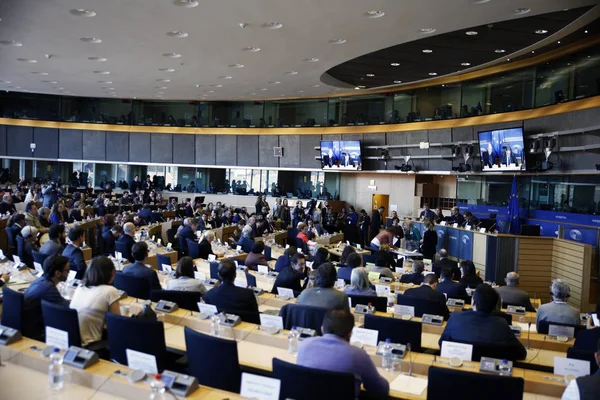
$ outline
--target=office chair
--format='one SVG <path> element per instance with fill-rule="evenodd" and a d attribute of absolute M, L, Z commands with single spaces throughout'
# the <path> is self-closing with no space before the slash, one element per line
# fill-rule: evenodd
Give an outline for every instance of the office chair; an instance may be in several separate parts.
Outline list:
<path fill-rule="evenodd" d="M 140 299 L 150 299 L 150 281 L 146 278 L 130 275 L 124 273 L 119 271 L 115 275 L 114 282 L 113 284 L 117 289 L 125 291 L 129 296 L 134 297 Z"/>
<path fill-rule="evenodd" d="M 5 285 L 2 287 L 3 301 L 1 323 L 4 326 L 19 330 L 24 336 L 26 336 L 23 330 L 23 318 L 22 318 L 24 306 L 24 294 L 14 290 Z"/>
<path fill-rule="evenodd" d="M 188 255 L 187 238 L 181 237 L 183 236 L 178 236 L 179 250 L 179 256 L 180 258 Z"/>
<path fill-rule="evenodd" d="M 549 330 L 549 326 L 552 325 L 568 327 L 573 327 L 574 329 L 574 337 L 576 337 L 579 331 L 585 330 L 587 326 L 581 325 L 566 324 L 548 321 L 539 321 L 537 331 L 541 334 L 548 334 Z"/>
<path fill-rule="evenodd" d="M 304 242 L 299 238 L 295 238 L 295 244 L 298 249 L 302 249 L 303 253 L 304 251 Z"/>
<path fill-rule="evenodd" d="M 210 278 L 213 279 L 219 279 L 218 272 L 219 262 L 215 261 L 211 261 L 209 265 L 210 271 Z"/>
<path fill-rule="evenodd" d="M 212 336 L 198 332 L 186 326 L 184 330 L 187 354 L 189 374 L 197 378 L 199 384 L 208 386 L 232 392 L 239 393 L 241 381 L 241 371 L 239 363 L 237 345 L 236 341 Z"/>
<path fill-rule="evenodd" d="M 32 252 L 33 260 L 33 261 L 38 263 L 43 266 L 45 259 L 49 257 L 49 255 L 33 250 Z"/>
<path fill-rule="evenodd" d="M 270 246 L 265 246 L 264 255 L 267 261 L 273 260 L 272 255 L 272 250 Z"/>
<path fill-rule="evenodd" d="M 187 291 L 167 290 L 154 290 L 150 292 L 150 300 L 153 302 L 157 302 L 161 300 L 171 301 L 176 303 L 182 309 L 194 311 L 199 311 L 198 308 L 197 303 L 200 302 L 202 295 L 200 292 Z"/>
<path fill-rule="evenodd" d="M 249 286 L 253 287 L 257 287 L 257 284 L 256 277 L 251 274 L 247 271 L 244 271 L 245 273 L 247 284 Z"/>
<path fill-rule="evenodd" d="M 283 319 L 284 330 L 290 330 L 293 326 L 314 329 L 321 336 L 321 328 L 324 317 L 327 311 L 327 308 L 309 306 L 294 304 L 285 304 L 280 310 L 279 314 Z"/>
<path fill-rule="evenodd" d="M 200 252 L 199 245 L 200 244 L 195 241 L 188 238 L 187 237 L 186 242 L 188 252 L 188 256 L 194 259 L 200 258 Z"/>
<path fill-rule="evenodd" d="M 12 254 L 17 254 L 17 246 L 13 230 L 11 229 L 12 228 L 7 226 L 5 229 L 7 235 L 9 246 L 10 256 L 14 255 Z"/>
<path fill-rule="evenodd" d="M 50 302 L 43 300 L 41 302 L 41 306 L 44 323 L 44 325 L 64 331 L 68 333 L 68 346 L 74 346 L 81 347 L 81 338 L 77 310 Z"/>
<path fill-rule="evenodd" d="M 289 227 L 287 233 L 287 243 L 291 245 L 295 243 L 296 243 L 296 237 L 298 233 L 299 232 L 297 228 L 293 227 Z"/>
<path fill-rule="evenodd" d="M 407 321 L 400 319 L 378 316 L 367 314 L 365 318 L 364 328 L 371 329 L 379 331 L 379 341 L 385 341 L 388 337 L 394 343 L 409 344 L 410 342 L 412 351 L 421 352 L 422 323 L 415 321 Z"/>
<path fill-rule="evenodd" d="M 132 256 L 130 250 L 125 243 L 117 241 L 115 241 L 115 249 L 116 251 L 121 253 L 124 260 L 125 259 L 131 261 Z"/>
<path fill-rule="evenodd" d="M 21 235 L 16 237 L 17 249 L 17 254 L 21 261 L 22 262 L 29 266 L 26 261 L 25 250 L 25 246 L 24 239 Z"/>
<path fill-rule="evenodd" d="M 163 270 L 162 265 L 165 264 L 171 266 L 171 260 L 169 256 L 167 256 L 156 253 L 157 263 L 157 267 L 159 271 L 162 271 Z"/>
<path fill-rule="evenodd" d="M 374 306 L 376 311 L 383 312 L 387 312 L 387 297 L 371 296 L 349 295 L 348 296 L 351 300 L 351 306 L 355 308 L 357 304 L 366 305 L 370 303 Z"/>
<path fill-rule="evenodd" d="M 363 262 L 363 266 L 366 266 L 367 263 L 375 264 L 376 263 L 376 259 L 375 255 L 371 254 L 372 255 L 364 254 L 362 256 Z"/>
<path fill-rule="evenodd" d="M 334 392 L 336 399 L 355 399 L 355 378 L 353 374 L 347 373 L 335 372 L 300 366 L 274 358 L 273 361 L 273 378 L 281 380 L 280 399 L 310 400 L 327 399 L 331 399 Z"/>
<path fill-rule="evenodd" d="M 483 398 L 494 399 L 522 399 L 524 388 L 524 382 L 523 378 L 517 378 L 472 372 L 462 371 L 454 369 L 442 368 L 431 366 L 428 372 L 427 400 L 447 400 L 449 396 L 448 388 L 468 388 L 468 390 L 460 390 L 460 400 L 479 400 Z"/>
<path fill-rule="evenodd" d="M 397 294 L 397 304 L 401 305 L 410 306 L 414 307 L 414 317 L 422 317 L 423 314 L 444 315 L 446 311 L 442 305 L 434 301 L 402 295 L 403 294 Z M 448 320 L 447 316 L 445 319 Z"/>

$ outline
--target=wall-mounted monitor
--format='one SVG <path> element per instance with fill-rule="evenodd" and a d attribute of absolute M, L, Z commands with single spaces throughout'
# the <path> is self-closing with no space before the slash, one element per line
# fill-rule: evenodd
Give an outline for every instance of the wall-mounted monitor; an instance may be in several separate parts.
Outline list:
<path fill-rule="evenodd" d="M 482 167 L 483 172 L 522 171 L 526 170 L 525 150 L 522 126 L 516 128 L 488 131 L 483 131 L 478 133 L 480 154 Z"/>
<path fill-rule="evenodd" d="M 361 142 L 357 140 L 355 141 L 321 141 L 321 156 L 322 168 L 325 170 L 330 170 L 334 171 L 339 170 L 362 170 Z"/>

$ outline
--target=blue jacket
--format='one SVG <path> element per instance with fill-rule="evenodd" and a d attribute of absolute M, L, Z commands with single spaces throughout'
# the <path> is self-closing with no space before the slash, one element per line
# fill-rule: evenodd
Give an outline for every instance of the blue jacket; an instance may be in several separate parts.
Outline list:
<path fill-rule="evenodd" d="M 280 272 L 286 267 L 291 265 L 291 261 L 289 257 L 286 255 L 281 255 L 277 260 L 275 264 L 275 270 L 276 272 Z"/>
<path fill-rule="evenodd" d="M 467 300 L 469 297 L 466 292 L 464 285 L 450 280 L 444 280 L 438 284 L 436 290 L 443 293 L 446 293 L 448 299 L 449 298 Z"/>
<path fill-rule="evenodd" d="M 134 260 L 131 252 L 132 248 L 135 243 L 135 241 L 131 236 L 124 234 L 122 234 L 116 242 L 122 243 L 125 245 L 127 252 L 121 255 L 126 258 L 131 262 L 135 262 L 135 258 Z"/>
<path fill-rule="evenodd" d="M 102 232 L 102 236 L 104 244 L 104 254 L 114 254 L 115 250 L 115 239 L 109 227 L 104 227 Z"/>
<path fill-rule="evenodd" d="M 238 287 L 229 282 L 224 282 L 219 286 L 215 287 L 207 292 L 203 298 L 205 302 L 216 306 L 219 312 L 223 311 L 239 315 L 241 314 L 256 313 L 258 314 L 258 305 L 256 299 L 252 290 Z"/>
<path fill-rule="evenodd" d="M 152 212 L 150 208 L 142 208 L 138 213 L 139 216 L 148 224 L 150 224 L 152 221 Z"/>
<path fill-rule="evenodd" d="M 122 270 L 124 274 L 138 277 L 142 278 L 147 279 L 150 285 L 150 290 L 162 290 L 158 277 L 157 273 L 153 269 L 149 268 L 140 261 L 137 261 L 131 265 L 127 266 Z"/>
<path fill-rule="evenodd" d="M 351 275 L 353 268 L 346 266 L 341 266 L 337 272 L 337 278 L 339 279 L 343 279 L 346 281 L 350 281 L 351 279 Z"/>
<path fill-rule="evenodd" d="M 50 278 L 43 276 L 32 282 L 24 294 L 24 324 L 23 328 L 24 334 L 30 334 L 36 337 L 41 337 L 44 332 L 44 325 L 41 308 L 41 299 L 46 301 L 69 307 L 69 302 L 61 296 L 58 290 Z"/>
<path fill-rule="evenodd" d="M 68 244 L 64 251 L 63 251 L 62 255 L 69 258 L 70 266 L 70 271 L 77 271 L 76 279 L 83 279 L 87 266 L 81 249 L 72 245 L 73 244 Z"/>

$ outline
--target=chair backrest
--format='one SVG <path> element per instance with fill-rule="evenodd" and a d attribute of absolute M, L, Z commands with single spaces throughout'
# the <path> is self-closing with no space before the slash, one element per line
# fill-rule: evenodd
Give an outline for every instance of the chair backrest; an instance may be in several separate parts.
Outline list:
<path fill-rule="evenodd" d="M 355 390 L 355 378 L 353 374 L 349 373 L 336 372 L 300 366 L 274 358 L 273 361 L 273 377 L 281 381 L 280 399 L 311 400 L 315 399 L 332 398 L 324 395 L 334 393 L 336 399 L 353 399 L 356 397 Z"/>
<path fill-rule="evenodd" d="M 285 304 L 280 310 L 279 314 L 283 319 L 284 330 L 290 330 L 293 326 L 314 329 L 321 336 L 321 328 L 324 317 L 327 311 L 327 308 L 301 305 L 295 304 Z"/>
<path fill-rule="evenodd" d="M 213 279 L 219 279 L 218 272 L 219 263 L 215 261 L 211 262 L 210 262 L 209 266 L 210 270 L 210 278 Z"/>
<path fill-rule="evenodd" d="M 188 359 L 189 373 L 197 378 L 200 385 L 204 385 L 232 392 L 239 393 L 241 380 L 241 370 L 239 365 L 237 345 L 236 341 L 216 337 L 198 332 L 188 327 L 184 327 L 184 332 Z"/>
<path fill-rule="evenodd" d="M 296 247 L 303 250 L 304 252 L 304 243 L 301 239 L 296 237 L 295 239 L 295 243 Z"/>
<path fill-rule="evenodd" d="M 126 244 L 122 242 L 116 241 L 115 242 L 115 250 L 121 253 L 124 260 L 125 259 L 130 259 L 131 257 L 130 252 Z"/>
<path fill-rule="evenodd" d="M 375 264 L 376 260 L 376 259 L 375 255 L 371 254 L 372 255 L 367 254 L 363 254 L 362 257 L 363 262 L 363 266 L 366 266 L 367 263 Z"/>
<path fill-rule="evenodd" d="M 568 327 L 573 327 L 574 329 L 574 336 L 576 336 L 579 331 L 584 330 L 587 328 L 583 325 L 577 325 L 560 323 L 548 321 L 539 321 L 538 326 L 538 333 L 543 334 L 548 334 L 549 330 L 549 326 L 552 325 Z"/>
<path fill-rule="evenodd" d="M 17 244 L 16 243 L 13 232 L 12 228 L 7 226 L 5 229 L 5 230 L 7 234 L 9 245 L 12 248 L 16 249 Z"/>
<path fill-rule="evenodd" d="M 179 244 L 180 255 L 183 256 L 188 254 L 187 241 L 186 237 L 178 236 L 178 240 Z"/>
<path fill-rule="evenodd" d="M 517 354 L 513 345 L 505 343 L 488 343 L 458 340 L 451 338 L 450 342 L 469 344 L 473 345 L 472 357 L 472 361 L 480 361 L 481 357 L 487 357 L 499 359 L 506 359 L 512 361 L 517 361 L 519 354 Z"/>
<path fill-rule="evenodd" d="M 157 302 L 161 300 L 171 301 L 177 303 L 180 308 L 193 311 L 199 311 L 197 303 L 200 302 L 202 295 L 200 292 L 187 291 L 165 290 L 159 290 L 157 291 L 151 291 L 150 298 L 152 302 Z"/>
<path fill-rule="evenodd" d="M 43 300 L 41 302 L 42 313 L 45 326 L 47 326 L 64 331 L 68 332 L 68 342 L 69 346 L 74 346 L 81 347 L 81 338 L 77 310 L 64 306 Z"/>
<path fill-rule="evenodd" d="M 102 236 L 102 231 L 101 227 L 98 227 L 96 231 L 96 238 L 95 236 L 97 250 L 97 254 L 100 255 L 105 255 L 105 250 L 104 239 Z"/>
<path fill-rule="evenodd" d="M 423 314 L 444 315 L 445 311 L 442 306 L 442 305 L 434 301 L 413 297 L 397 294 L 397 304 L 401 305 L 410 306 L 414 307 L 414 317 L 422 317 Z"/>
<path fill-rule="evenodd" d="M 523 378 L 512 377 L 477 373 L 445 368 L 435 367 L 431 366 L 428 372 L 427 400 L 448 400 L 449 396 L 448 388 L 469 388 L 460 392 L 460 400 L 479 400 L 486 397 L 486 394 L 493 396 L 487 398 L 502 399 L 509 399 L 514 400 L 523 398 L 524 384 Z"/>
<path fill-rule="evenodd" d="M 387 312 L 387 297 L 372 296 L 348 295 L 351 300 L 352 307 L 354 307 L 358 304 L 367 305 L 370 303 L 374 306 L 376 311 L 383 312 Z"/>
<path fill-rule="evenodd" d="M 416 321 L 406 321 L 401 319 L 377 316 L 368 314 L 365 317 L 364 327 L 367 329 L 371 329 L 379 331 L 379 341 L 384 341 L 388 338 L 391 339 L 392 343 L 411 344 L 411 350 L 418 352 L 421 350 L 422 324 Z"/>
<path fill-rule="evenodd" d="M 117 272 L 114 279 L 114 285 L 118 290 L 123 290 L 130 296 L 135 297 L 141 299 L 150 299 L 150 281 L 145 278 L 126 274 L 122 272 Z"/>
<path fill-rule="evenodd" d="M 24 335 L 26 334 L 22 332 L 23 324 L 23 317 L 22 319 L 24 304 L 24 294 L 11 289 L 5 284 L 2 290 L 3 296 L 2 313 L 1 324 L 4 326 L 19 330 Z"/>
<path fill-rule="evenodd" d="M 25 249 L 24 243 L 24 239 L 22 236 L 18 236 L 16 237 L 17 249 L 17 254 L 23 263 L 25 257 L 24 256 L 24 247 Z"/>
<path fill-rule="evenodd" d="M 32 249 L 32 254 L 34 262 L 36 262 L 43 266 L 44 262 L 49 256 L 48 254 L 41 253 L 37 251 L 33 250 Z"/>
<path fill-rule="evenodd" d="M 295 227 L 289 227 L 287 231 L 287 243 L 291 245 L 297 242 L 295 242 L 296 237 L 299 232 L 297 228 Z"/>
<path fill-rule="evenodd" d="M 255 287 L 257 286 L 256 277 L 249 273 L 250 272 L 245 271 L 245 274 L 248 287 L 249 286 Z"/>
<path fill-rule="evenodd" d="M 157 267 L 159 271 L 162 271 L 163 270 L 162 265 L 165 264 L 171 266 L 171 260 L 169 256 L 162 255 L 157 253 L 156 255 L 157 259 Z"/>
<path fill-rule="evenodd" d="M 177 242 L 175 239 L 175 234 L 178 228 L 174 227 L 169 229 L 166 231 L 167 241 L 171 243 L 173 248 L 177 248 L 179 247 Z"/>
<path fill-rule="evenodd" d="M 272 250 L 270 246 L 265 246 L 264 255 L 267 261 L 273 260 L 272 259 Z"/>
<path fill-rule="evenodd" d="M 567 358 L 582 360 L 590 362 L 590 374 L 596 373 L 599 368 L 595 358 L 595 351 L 577 349 L 573 347 L 569 347 L 567 350 Z"/>
<path fill-rule="evenodd" d="M 193 259 L 200 258 L 200 249 L 199 244 L 195 241 L 188 238 L 186 241 L 188 252 L 188 256 L 192 258 Z"/>
<path fill-rule="evenodd" d="M 127 361 L 126 350 L 129 349 L 156 356 L 158 370 L 161 371 L 165 368 L 167 360 L 167 354 L 165 342 L 163 322 L 157 321 L 153 321 L 116 315 L 109 312 L 106 315 L 106 320 L 110 352 L 110 358 L 122 364 L 127 365 Z"/>
<path fill-rule="evenodd" d="M 86 244 L 92 249 L 94 257 L 95 256 L 99 253 L 97 253 L 98 249 L 96 241 L 96 238 L 94 234 L 94 227 L 91 227 L 86 230 Z"/>

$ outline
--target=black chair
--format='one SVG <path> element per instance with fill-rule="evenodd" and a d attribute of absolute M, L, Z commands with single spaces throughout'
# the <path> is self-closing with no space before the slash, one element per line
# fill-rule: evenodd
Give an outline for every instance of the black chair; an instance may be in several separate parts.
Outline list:
<path fill-rule="evenodd" d="M 162 322 L 132 318 L 114 314 L 110 312 L 106 314 L 106 321 L 111 359 L 121 364 L 127 365 L 127 359 L 126 350 L 128 349 L 152 355 L 156 357 L 157 366 L 159 371 L 166 369 L 173 370 L 178 370 L 176 362 L 183 354 L 169 352 L 166 347 L 164 333 L 164 326 Z"/>
<path fill-rule="evenodd" d="M 121 253 L 124 260 L 125 259 L 131 260 L 132 256 L 130 253 L 130 250 L 125 243 L 117 241 L 115 241 L 115 249 L 116 251 Z"/>
<path fill-rule="evenodd" d="M 285 304 L 280 310 L 279 314 L 283 319 L 284 330 L 290 330 L 293 326 L 314 329 L 321 336 L 321 328 L 324 317 L 328 308 L 308 306 L 295 304 Z"/>
<path fill-rule="evenodd" d="M 241 371 L 238 358 L 237 344 L 235 340 L 231 340 L 215 337 L 198 332 L 186 326 L 184 330 L 187 354 L 189 374 L 197 378 L 199 384 L 208 386 L 232 392 L 239 393 L 241 381 Z"/>
<path fill-rule="evenodd" d="M 363 266 L 366 266 L 367 263 L 375 264 L 376 260 L 376 259 L 375 255 L 362 254 L 363 264 Z"/>
<path fill-rule="evenodd" d="M 5 229 L 7 235 L 9 246 L 10 256 L 14 255 L 12 254 L 17 254 L 17 244 L 14 236 L 14 232 L 11 228 L 7 226 Z"/>
<path fill-rule="evenodd" d="M 504 343 L 485 343 L 470 341 L 464 341 L 450 338 L 451 342 L 469 344 L 473 346 L 472 357 L 472 361 L 480 361 L 481 357 L 487 357 L 499 359 L 505 359 L 515 362 L 518 358 L 518 354 L 516 354 L 514 346 Z"/>
<path fill-rule="evenodd" d="M 299 232 L 297 228 L 293 227 L 289 228 L 288 227 L 287 236 L 287 243 L 291 245 L 296 243 L 296 238 Z"/>
<path fill-rule="evenodd" d="M 177 303 L 180 308 L 193 311 L 199 311 L 197 303 L 200 302 L 202 295 L 200 292 L 187 291 L 165 290 L 159 290 L 157 291 L 151 291 L 150 296 L 151 302 L 157 302 L 161 300 L 171 301 Z"/>
<path fill-rule="evenodd" d="M 449 388 L 469 388 L 460 392 L 460 400 L 480 400 L 484 398 L 491 400 L 500 399 L 512 399 L 510 400 L 522 399 L 524 388 L 524 382 L 523 378 L 519 378 L 463 371 L 454 369 L 435 367 L 431 366 L 428 372 L 427 400 L 447 400 L 449 397 Z"/>
<path fill-rule="evenodd" d="M 34 250 L 32 251 L 33 261 L 38 263 L 43 266 L 44 262 L 49 256 L 50 255 L 48 255 Z"/>
<path fill-rule="evenodd" d="M 245 271 L 246 281 L 247 281 L 247 285 L 253 287 L 257 287 L 256 277 L 251 274 L 247 271 Z"/>
<path fill-rule="evenodd" d="M 213 261 L 214 262 L 210 262 L 209 266 L 210 270 L 210 278 L 213 279 L 219 279 L 218 272 L 219 262 Z"/>
<path fill-rule="evenodd" d="M 95 236 L 97 250 L 97 254 L 95 255 L 105 255 L 105 250 L 104 239 L 102 236 L 102 231 L 101 227 L 98 227 L 96 231 L 96 238 Z"/>
<path fill-rule="evenodd" d="M 101 254 L 103 253 L 98 253 L 98 249 L 96 241 L 96 238 L 94 234 L 94 227 L 91 227 L 86 230 L 86 244 L 92 249 L 93 255 L 94 256 L 98 256 L 96 255 Z M 100 228 L 96 228 L 96 232 L 98 229 Z"/>
<path fill-rule="evenodd" d="M 68 346 L 74 346 L 81 347 L 81 338 L 77 310 L 50 302 L 42 299 L 41 304 L 42 313 L 45 326 L 49 326 L 67 332 L 68 334 Z"/>
<path fill-rule="evenodd" d="M 200 250 L 199 245 L 200 244 L 195 241 L 188 238 L 187 240 L 186 238 L 186 243 L 188 252 L 188 256 L 194 259 L 200 258 Z"/>
<path fill-rule="evenodd" d="M 354 307 L 358 304 L 364 305 L 368 305 L 370 303 L 374 306 L 376 311 L 383 312 L 387 312 L 387 297 L 371 296 L 349 295 L 348 296 L 351 300 L 351 306 Z"/>
<path fill-rule="evenodd" d="M 267 261 L 273 260 L 272 255 L 272 250 L 270 246 L 265 246 L 264 255 Z"/>
<path fill-rule="evenodd" d="M 397 298 L 397 304 L 401 305 L 410 306 L 414 307 L 414 317 L 422 317 L 423 314 L 444 315 L 446 312 L 443 306 L 435 301 L 407 296 L 398 293 Z"/>
<path fill-rule="evenodd" d="M 21 261 L 27 265 L 26 263 L 25 250 L 25 246 L 24 239 L 21 235 L 16 237 L 17 249 L 17 254 Z"/>
<path fill-rule="evenodd" d="M 592 375 L 598 371 L 598 365 L 595 358 L 595 351 L 583 350 L 572 347 L 567 348 L 567 358 L 571 358 L 580 360 L 589 361 L 590 363 L 590 374 Z"/>
<path fill-rule="evenodd" d="M 188 255 L 187 240 L 185 237 L 179 236 L 178 235 L 179 251 L 179 256 L 181 257 L 186 256 Z"/>
<path fill-rule="evenodd" d="M 388 337 L 394 343 L 409 344 L 410 342 L 412 351 L 421 352 L 422 324 L 416 321 L 406 321 L 401 319 L 377 316 L 368 314 L 365 317 L 364 328 L 371 329 L 379 331 L 379 341 L 385 341 Z"/>
<path fill-rule="evenodd" d="M 587 326 L 581 325 L 565 324 L 561 323 L 546 321 L 539 321 L 537 332 L 541 334 L 548 334 L 550 325 L 560 326 L 567 327 L 573 327 L 574 329 L 574 337 L 576 337 L 579 331 L 585 330 Z"/>
<path fill-rule="evenodd" d="M 122 272 L 117 272 L 114 279 L 114 285 L 117 289 L 125 291 L 128 295 L 136 298 L 143 299 L 150 299 L 150 282 L 148 279 L 136 276 L 126 274 Z"/>
<path fill-rule="evenodd" d="M 355 378 L 353 374 L 349 373 L 336 372 L 300 366 L 274 358 L 273 361 L 273 378 L 281 380 L 280 400 L 291 399 L 299 400 L 340 399 L 355 399 Z M 334 392 L 335 396 L 331 397 Z"/>
<path fill-rule="evenodd" d="M 23 330 L 23 320 L 24 298 L 24 294 L 11 289 L 6 285 L 2 288 L 3 298 L 1 325 L 18 330 L 26 337 L 26 333 Z"/>
<path fill-rule="evenodd" d="M 304 251 L 304 242 L 299 238 L 295 238 L 295 244 L 298 249 L 302 249 L 303 253 Z"/>
<path fill-rule="evenodd" d="M 178 241 L 176 240 L 175 235 L 177 231 L 177 228 L 175 227 L 167 230 L 166 232 L 168 243 L 171 243 L 173 249 L 179 249 Z"/>
<path fill-rule="evenodd" d="M 162 265 L 165 264 L 171 266 L 171 260 L 169 256 L 162 255 L 157 253 L 156 255 L 157 259 L 157 266 L 159 271 L 161 271 L 163 270 Z"/>

